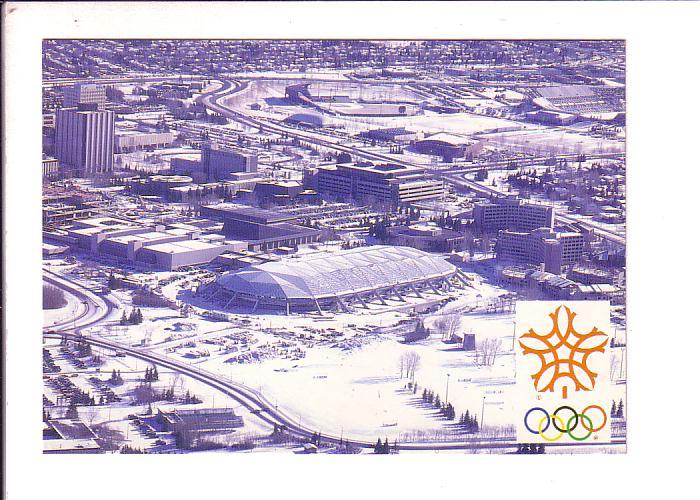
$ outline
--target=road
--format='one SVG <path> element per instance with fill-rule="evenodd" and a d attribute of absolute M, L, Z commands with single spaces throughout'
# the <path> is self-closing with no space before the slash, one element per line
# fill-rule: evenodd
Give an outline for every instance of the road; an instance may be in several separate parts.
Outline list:
<path fill-rule="evenodd" d="M 45 268 L 43 278 L 47 282 L 69 294 L 77 298 L 82 305 L 78 315 L 73 318 L 61 321 L 44 329 L 58 332 L 63 331 L 71 331 L 80 332 L 85 329 L 102 321 L 112 313 L 118 306 L 114 299 L 109 297 L 106 299 L 95 294 L 87 288 L 80 284 Z"/>

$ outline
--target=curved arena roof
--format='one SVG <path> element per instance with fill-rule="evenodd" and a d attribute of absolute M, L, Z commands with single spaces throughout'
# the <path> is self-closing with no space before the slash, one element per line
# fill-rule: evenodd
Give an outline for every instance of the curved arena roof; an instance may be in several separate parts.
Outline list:
<path fill-rule="evenodd" d="M 374 246 L 354 249 L 332 254 L 314 255 L 251 266 L 224 274 L 216 282 L 229 291 L 263 299 L 296 300 L 315 300 L 346 295 L 449 276 L 455 273 L 456 267 L 441 258 L 413 248 L 388 246 Z"/>

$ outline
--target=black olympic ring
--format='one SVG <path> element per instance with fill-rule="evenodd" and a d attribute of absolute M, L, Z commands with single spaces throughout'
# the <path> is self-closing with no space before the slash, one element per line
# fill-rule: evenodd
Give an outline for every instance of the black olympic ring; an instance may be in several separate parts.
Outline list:
<path fill-rule="evenodd" d="M 560 432 L 569 432 L 575 430 L 578 425 L 579 421 L 579 414 L 572 407 L 563 405 L 553 412 L 553 417 L 558 415 L 559 411 L 566 409 L 567 410 L 571 411 L 572 415 L 567 422 L 574 418 L 575 418 L 575 422 L 573 426 L 569 428 L 565 429 L 560 428 L 556 423 L 556 419 L 552 418 L 551 420 L 555 428 Z"/>

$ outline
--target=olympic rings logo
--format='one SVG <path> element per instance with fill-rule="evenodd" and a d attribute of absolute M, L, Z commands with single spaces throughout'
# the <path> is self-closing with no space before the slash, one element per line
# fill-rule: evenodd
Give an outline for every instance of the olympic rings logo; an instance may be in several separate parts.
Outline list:
<path fill-rule="evenodd" d="M 534 407 L 527 411 L 524 418 L 524 425 L 529 432 L 541 436 L 545 441 L 552 442 L 558 441 L 565 434 L 575 441 L 585 441 L 594 433 L 599 431 L 605 427 L 608 417 L 604 409 L 598 405 L 589 405 L 580 413 L 570 406 L 563 405 L 556 409 L 551 416 L 544 408 Z M 597 420 L 603 422 L 594 427 L 592 415 Z M 581 433 L 573 433 L 580 425 L 585 432 Z M 568 418 L 559 416 L 560 412 L 568 412 Z M 556 432 L 547 433 L 551 425 Z M 543 415 L 537 420 L 537 413 Z M 529 425 L 532 419 L 533 426 Z M 599 416 L 594 414 L 599 412 Z M 589 411 L 592 416 L 588 415 Z"/>

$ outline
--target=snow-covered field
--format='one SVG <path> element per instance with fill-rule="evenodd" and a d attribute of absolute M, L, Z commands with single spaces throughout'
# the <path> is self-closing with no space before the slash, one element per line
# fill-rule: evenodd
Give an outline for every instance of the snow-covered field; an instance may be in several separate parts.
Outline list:
<path fill-rule="evenodd" d="M 519 152 L 525 152 L 538 155 L 543 154 L 573 154 L 616 153 L 625 151 L 625 140 L 613 140 L 593 137 L 564 130 L 548 128 L 544 129 L 513 132 L 507 132 L 482 136 L 481 139 L 492 145 Z"/>

